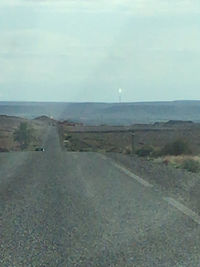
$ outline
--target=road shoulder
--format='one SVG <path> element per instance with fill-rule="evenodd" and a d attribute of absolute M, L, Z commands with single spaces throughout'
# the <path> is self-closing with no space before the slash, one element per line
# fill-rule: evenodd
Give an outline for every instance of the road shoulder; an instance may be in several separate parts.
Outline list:
<path fill-rule="evenodd" d="M 177 200 L 200 215 L 200 198 L 199 194 L 200 188 L 200 175 L 191 173 L 184 170 L 176 169 L 172 167 L 162 164 L 154 163 L 150 161 L 139 158 L 136 156 L 129 156 L 118 153 L 106 153 L 105 156 L 112 159 L 117 163 L 124 167 L 131 172 L 140 177 L 149 183 L 154 185 L 156 189 L 162 191 L 164 195 L 172 198 Z"/>

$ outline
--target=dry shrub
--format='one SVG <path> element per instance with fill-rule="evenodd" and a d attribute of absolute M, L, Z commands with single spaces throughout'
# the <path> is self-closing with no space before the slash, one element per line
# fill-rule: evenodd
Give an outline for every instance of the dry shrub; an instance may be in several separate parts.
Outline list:
<path fill-rule="evenodd" d="M 166 165 L 168 165 L 168 164 L 177 168 L 182 168 L 192 172 L 196 172 L 200 171 L 200 158 L 199 156 L 185 155 L 181 155 L 179 156 L 166 156 L 157 158 L 153 161 L 156 163 L 162 163 Z"/>
<path fill-rule="evenodd" d="M 178 139 L 174 141 L 174 142 L 166 144 L 161 151 L 161 154 L 164 155 L 172 155 L 176 156 L 184 154 L 190 154 L 191 152 L 191 151 L 187 142 L 181 139 Z"/>
<path fill-rule="evenodd" d="M 151 146 L 146 145 L 144 146 L 143 147 L 136 150 L 136 154 L 140 157 L 147 157 L 152 155 L 154 151 L 154 148 Z"/>
<path fill-rule="evenodd" d="M 152 157 L 157 158 L 161 157 L 162 155 L 161 149 L 157 147 L 154 147 L 152 152 L 151 155 Z"/>
<path fill-rule="evenodd" d="M 182 169 L 183 168 L 191 172 L 195 172 L 193 173 L 199 172 L 200 168 L 200 163 L 197 161 L 193 159 L 188 159 L 184 160 L 184 161 L 182 165 Z"/>
<path fill-rule="evenodd" d="M 124 148 L 126 149 L 123 150 L 123 154 L 124 154 L 128 155 L 132 153 L 132 149 L 128 146 Z"/>

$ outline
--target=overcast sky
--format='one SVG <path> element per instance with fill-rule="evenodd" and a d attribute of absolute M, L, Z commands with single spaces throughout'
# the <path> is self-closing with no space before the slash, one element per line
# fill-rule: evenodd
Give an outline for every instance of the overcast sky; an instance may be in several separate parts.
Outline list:
<path fill-rule="evenodd" d="M 187 99 L 200 99 L 200 0 L 86 0 L 23 0 L 0 0 L 0 100 L 37 101 L 67 101 L 80 102 L 84 101 L 111 102 L 118 102 L 118 89 L 122 87 L 122 101 L 149 101 Z"/>

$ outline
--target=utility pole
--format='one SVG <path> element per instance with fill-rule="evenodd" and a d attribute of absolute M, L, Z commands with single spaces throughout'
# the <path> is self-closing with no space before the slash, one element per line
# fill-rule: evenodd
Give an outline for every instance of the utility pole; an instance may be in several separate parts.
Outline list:
<path fill-rule="evenodd" d="M 135 134 L 133 131 L 131 134 L 131 153 L 134 154 L 135 150 Z"/>

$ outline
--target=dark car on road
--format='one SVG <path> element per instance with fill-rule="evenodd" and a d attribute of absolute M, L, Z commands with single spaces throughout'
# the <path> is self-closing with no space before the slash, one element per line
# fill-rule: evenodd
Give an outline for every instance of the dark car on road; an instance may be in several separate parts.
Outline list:
<path fill-rule="evenodd" d="M 40 148 L 36 148 L 35 151 L 40 151 L 44 152 L 46 150 L 42 147 L 38 147 Z"/>

